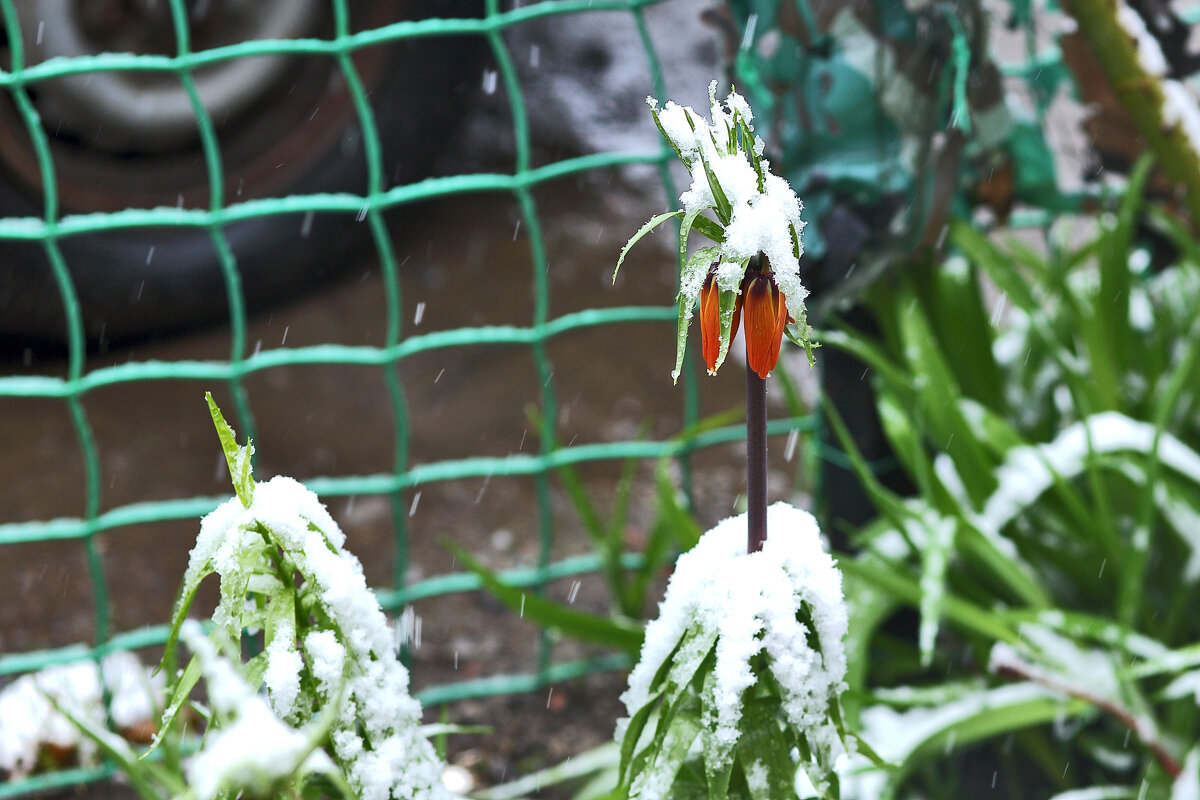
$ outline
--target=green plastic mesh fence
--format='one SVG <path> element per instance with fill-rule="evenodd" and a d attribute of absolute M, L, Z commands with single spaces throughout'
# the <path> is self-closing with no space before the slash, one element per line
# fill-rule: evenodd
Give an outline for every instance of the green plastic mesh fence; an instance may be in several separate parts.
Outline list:
<path fill-rule="evenodd" d="M 25 544 L 70 541 L 83 546 L 93 621 L 91 642 L 15 652 L 0 642 L 0 679 L 46 667 L 162 644 L 164 626 L 121 628 L 113 623 L 111 575 L 105 571 L 103 545 L 150 523 L 193 523 L 221 500 L 213 496 L 157 497 L 106 507 L 102 492 L 115 475 L 103 466 L 87 398 L 108 389 L 173 381 L 194 385 L 196 417 L 203 419 L 202 392 L 225 387 L 224 409 L 241 436 L 256 436 L 254 379 L 284 367 L 376 369 L 391 417 L 390 467 L 370 474 L 305 476 L 305 482 L 323 498 L 385 497 L 390 509 L 393 562 L 379 598 L 390 612 L 427 598 L 465 593 L 481 587 L 472 573 L 456 572 L 411 579 L 409 515 L 423 487 L 467 479 L 520 478 L 531 482 L 537 540 L 535 565 L 504 573 L 513 584 L 541 589 L 555 580 L 599 571 L 596 555 L 555 557 L 554 471 L 562 465 L 671 458 L 679 462 L 684 490 L 690 492 L 689 462 L 699 451 L 743 438 L 740 424 L 700 429 L 701 399 L 695 371 L 685 371 L 677 396 L 676 436 L 626 437 L 580 445 L 561 441 L 556 423 L 561 405 L 549 350 L 558 339 L 598 327 L 657 324 L 669 345 L 676 311 L 665 286 L 661 305 L 588 308 L 555 315 L 543 217 L 536 191 L 558 180 L 630 164 L 655 167 L 668 197 L 676 197 L 666 146 L 647 152 L 604 152 L 562 159 L 535 159 L 525 98 L 506 34 L 526 23 L 554 16 L 600 11 L 629 15 L 646 54 L 652 93 L 666 97 L 645 13 L 658 0 L 553 0 L 509 8 L 490 0 L 476 17 L 422 19 L 357 30 L 351 25 L 351 0 L 332 0 L 332 34 L 322 38 L 267 38 L 203 48 L 190 46 L 186 0 L 168 2 L 176 52 L 160 55 L 111 53 L 36 61 L 22 49 L 32 39 L 14 0 L 0 0 L 11 60 L 0 79 L 29 139 L 36 183 L 42 187 L 42 214 L 0 219 L 0 240 L 39 247 L 53 277 L 65 316 L 67 356 L 60 375 L 0 375 L 0 401 L 31 400 L 55 405 L 68 419 L 82 460 L 82 514 L 13 522 L 0 519 L 0 561 Z M 1014 121 L 998 113 L 1004 93 L 968 84 L 988 46 L 974 28 L 984 17 L 976 3 L 957 14 L 937 3 L 917 12 L 895 3 L 878 3 L 877 30 L 854 27 L 828 3 L 735 0 L 710 20 L 726 37 L 733 76 L 769 126 L 780 162 L 808 206 L 808 214 L 853 225 L 809 225 L 811 252 L 837 274 L 817 284 L 849 279 L 855 264 L 837 262 L 839 248 L 889 224 L 897 203 L 915 195 L 933 204 L 874 253 L 881 265 L 913 247 L 949 214 L 970 206 L 972 182 L 988 187 L 997 165 L 987 152 L 1006 152 L 1011 173 L 1006 195 L 992 199 L 1006 217 L 1015 197 L 1014 220 L 1045 224 L 1048 212 L 1078 207 L 1087 193 L 1060 191 L 1044 122 L 1052 97 L 1067 74 L 1039 34 L 1029 1 L 1013 3 L 1010 23 L 1026 40 L 1002 75 L 1028 86 L 1029 119 Z M 51 136 L 34 100 L 41 86 L 60 78 L 118 72 L 174 77 L 185 92 L 198 134 L 207 184 L 207 206 L 122 208 L 86 214 L 64 213 Z M 361 132 L 366 171 L 365 191 L 300 194 L 239 200 L 240 187 L 229 186 L 218 129 L 198 90 L 195 72 L 213 64 L 274 55 L 321 57 L 335 62 Z M 228 350 L 218 358 L 90 363 L 83 311 L 63 249 L 73 238 L 151 228 L 205 233 L 219 261 L 228 315 Z M 515 156 L 511 172 L 478 172 L 390 185 L 378 123 L 354 55 L 382 44 L 471 37 L 488 49 L 509 107 Z M 247 302 L 229 229 L 250 219 L 337 213 L 367 224 L 379 265 L 386 318 L 382 344 L 315 343 L 298 346 L 252 347 Z M 422 201 L 487 192 L 511 196 L 528 246 L 532 314 L 525 324 L 460 327 L 424 333 L 405 325 L 401 291 L 403 269 L 384 214 Z M 412 436 L 423 422 L 409 413 L 401 367 L 422 353 L 499 346 L 527 348 L 536 380 L 535 452 L 414 462 Z M 623 657 L 608 654 L 558 661 L 549 636 L 538 637 L 535 670 L 517 674 L 486 674 L 425 688 L 418 697 L 426 704 L 533 690 L 565 679 L 625 666 Z M 895 86 L 876 86 L 870 72 L 889 60 L 931 69 L 926 95 L 900 101 L 925 110 L 912 128 L 899 127 L 875 98 L 896 98 Z M 939 159 L 910 159 L 939 125 L 966 134 L 977 125 L 946 196 L 939 195 Z M 0 785 L 0 799 L 108 777 L 111 767 L 58 770 Z M 769 434 L 813 433 L 819 426 L 814 416 L 792 416 L 771 421 Z M 925 47 L 936 28 L 949 48 Z M 862 47 L 878 39 L 897 47 Z"/>
<path fill-rule="evenodd" d="M 0 219 L 0 239 L 32 242 L 42 248 L 65 308 L 67 357 L 62 375 L 12 375 L 0 377 L 0 399 L 35 399 L 65 406 L 83 460 L 84 510 L 80 516 L 0 523 L 0 559 L 26 543 L 72 540 L 82 543 L 90 584 L 94 641 L 0 656 L 0 678 L 111 653 L 162 644 L 165 626 L 115 629 L 100 540 L 149 523 L 197 520 L 221 500 L 210 496 L 149 499 L 105 509 L 101 494 L 108 481 L 85 402 L 89 394 L 119 385 L 173 380 L 193 382 L 197 399 L 206 388 L 225 386 L 233 407 L 225 407 L 242 436 L 255 436 L 255 396 L 246 386 L 250 377 L 280 367 L 377 367 L 392 408 L 392 469 L 379 474 L 311 478 L 305 482 L 323 498 L 382 495 L 390 500 L 394 532 L 393 585 L 378 592 L 385 609 L 395 611 L 419 599 L 479 589 L 479 581 L 469 573 L 445 574 L 413 582 L 407 581 L 408 513 L 421 486 L 458 479 L 529 476 L 535 487 L 538 542 L 536 566 L 506 572 L 508 581 L 538 588 L 553 580 L 598 570 L 599 559 L 590 555 L 551 560 L 555 534 L 550 475 L 557 466 L 584 462 L 679 457 L 683 465 L 694 450 L 742 438 L 742 427 L 733 424 L 682 438 L 626 440 L 565 447 L 556 435 L 556 384 L 546 348 L 555 337 L 595 326 L 661 322 L 666 342 L 676 314 L 665 291 L 662 306 L 595 309 L 550 316 L 550 287 L 541 218 L 533 191 L 542 184 L 592 170 L 626 164 L 657 164 L 670 195 L 675 195 L 666 166 L 668 151 L 595 154 L 531 166 L 530 135 L 520 82 L 504 38 L 506 29 L 548 15 L 604 10 L 626 13 L 634 19 L 654 76 L 659 71 L 643 15 L 647 0 L 548 2 L 504 11 L 492 0 L 479 18 L 425 19 L 352 33 L 346 0 L 333 1 L 334 35 L 326 39 L 279 39 L 242 42 L 204 51 L 190 48 L 184 0 L 171 0 L 170 10 L 179 52 L 168 55 L 104 54 L 31 63 L 22 50 L 21 18 L 13 0 L 0 0 L 11 53 L 11 67 L 0 73 L 0 88 L 9 93 L 32 143 L 45 200 L 42 216 Z M 42 82 L 70 76 L 114 71 L 142 71 L 175 76 L 185 91 L 197 124 L 209 187 L 207 208 L 131 208 L 89 215 L 60 212 L 57 172 L 46 127 L 31 96 Z M 317 55 L 335 60 L 347 87 L 362 134 L 368 172 L 366 194 L 312 194 L 231 202 L 216 127 L 198 93 L 193 71 L 220 61 L 278 54 Z M 88 334 L 62 246 L 70 237 L 163 226 L 205 231 L 220 261 L 228 307 L 228 356 L 212 360 L 130 361 L 97 367 L 89 365 Z M 411 37 L 474 36 L 487 42 L 510 106 L 516 156 L 512 174 L 465 174 L 388 187 L 378 129 L 352 55 L 360 49 Z M 357 215 L 369 226 L 386 294 L 386 335 L 382 347 L 331 343 L 249 350 L 248 319 L 237 260 L 225 231 L 231 224 L 250 219 L 309 212 Z M 423 334 L 403 329 L 400 266 L 383 214 L 400 206 L 444 195 L 504 191 L 514 197 L 531 254 L 528 277 L 534 296 L 533 315 L 526 325 L 455 328 Z M 416 421 L 409 417 L 398 365 L 417 354 L 442 348 L 527 346 L 538 379 L 538 452 L 500 457 L 469 457 L 415 465 L 409 461 L 409 438 Z M 555 661 L 546 635 L 539 640 L 536 671 L 526 674 L 487 675 L 424 689 L 419 698 L 428 705 L 485 695 L 526 691 L 575 676 L 624 666 L 624 658 L 605 654 L 581 660 Z M 0 797 L 30 794 L 111 775 L 111 767 L 54 770 L 0 786 Z M 697 420 L 698 385 L 690 374 L 679 391 L 681 430 Z M 811 418 L 773 420 L 773 434 L 814 428 Z"/>

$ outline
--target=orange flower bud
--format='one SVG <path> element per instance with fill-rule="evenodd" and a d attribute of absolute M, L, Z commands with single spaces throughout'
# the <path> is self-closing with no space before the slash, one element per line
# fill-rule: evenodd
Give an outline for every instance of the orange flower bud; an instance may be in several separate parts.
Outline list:
<path fill-rule="evenodd" d="M 715 374 L 720 348 L 720 292 L 715 279 L 718 262 L 714 262 L 710 268 L 700 293 L 699 307 L 702 353 L 709 374 Z M 739 325 L 741 312 L 741 298 L 739 295 L 734 307 L 734 314 L 730 330 L 730 340 L 736 333 Z"/>
<path fill-rule="evenodd" d="M 769 272 L 759 272 L 749 276 L 744 284 L 745 336 L 748 365 L 764 380 L 777 364 L 784 328 L 789 318 L 785 298 Z"/>

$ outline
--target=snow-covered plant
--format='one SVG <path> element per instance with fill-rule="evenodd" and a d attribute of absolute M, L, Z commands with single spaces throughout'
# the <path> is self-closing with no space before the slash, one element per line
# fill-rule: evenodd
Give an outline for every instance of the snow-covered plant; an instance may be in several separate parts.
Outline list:
<path fill-rule="evenodd" d="M 628 242 L 618 258 L 617 269 L 634 243 L 667 219 L 681 217 L 676 379 L 682 370 L 689 321 L 698 302 L 703 356 L 710 375 L 719 370 L 744 315 L 746 348 L 747 514 L 719 524 L 679 559 L 658 618 L 648 625 L 640 658 L 623 699 L 631 716 L 619 723 L 617 737 L 621 744 L 618 794 L 641 800 L 700 797 L 839 797 L 833 762 L 843 749 L 838 700 L 847 666 L 841 643 L 847 627 L 840 575 L 822 546 L 813 517 L 783 504 L 767 507 L 766 379 L 776 365 L 784 332 L 813 358 L 804 302 L 807 292 L 800 280 L 802 205 L 786 181 L 770 173 L 762 139 L 753 135 L 752 111 L 736 91 L 719 104 L 714 81 L 709 88 L 711 122 L 688 108 L 647 98 L 656 125 L 691 175 L 691 187 L 680 196 L 681 210 L 652 217 Z M 715 242 L 688 255 L 688 239 L 694 228 Z"/>
<path fill-rule="evenodd" d="M 844 686 L 847 618 L 839 570 L 823 547 L 816 523 L 810 514 L 779 502 L 769 508 L 770 534 L 760 551 L 747 553 L 747 517 L 743 515 L 720 523 L 679 559 L 657 618 L 647 626 L 644 647 L 622 698 L 630 716 L 617 724 L 621 744 L 620 793 L 636 799 L 727 797 L 779 800 L 790 797 L 838 797 L 838 782 L 832 766 L 844 749 L 838 698 Z"/>
<path fill-rule="evenodd" d="M 1074 245 L 1051 236 L 1045 256 L 1016 241 L 1001 244 L 960 222 L 947 235 L 962 254 L 933 270 L 911 269 L 871 303 L 881 336 L 829 333 L 827 341 L 862 358 L 874 376 L 879 416 L 898 463 L 916 489 L 899 497 L 874 476 L 845 429 L 839 433 L 880 516 L 857 534 L 858 555 L 840 560 L 852 609 L 846 719 L 894 769 L 849 763 L 842 785 L 846 798 L 947 800 L 964 796 L 1197 797 L 1200 730 L 1200 420 L 1196 388 L 1200 383 L 1200 251 L 1193 236 L 1162 213 L 1143 213 L 1140 191 L 1150 163 L 1142 162 L 1115 212 L 1096 220 L 1097 236 Z M 1164 235 L 1152 247 L 1160 259 L 1174 244 L 1177 260 L 1152 273 L 1150 250 L 1138 245 L 1139 223 L 1149 221 Z M 1003 292 L 985 304 L 984 278 Z"/>
<path fill-rule="evenodd" d="M 107 716 L 121 736 L 112 738 L 114 745 L 124 747 L 123 741 L 145 741 L 163 702 L 163 681 L 161 675 L 151 675 L 132 653 L 121 651 L 106 656 L 98 663 L 91 661 L 49 667 L 17 679 L 0 691 L 0 776 L 16 779 L 32 773 L 44 758 L 54 761 L 61 759 L 86 764 L 93 761 L 100 747 L 88 731 L 107 731 Z"/>
<path fill-rule="evenodd" d="M 408 673 L 397 658 L 394 631 L 367 585 L 359 561 L 344 549 L 344 535 L 315 495 L 298 482 L 283 476 L 256 485 L 250 470 L 251 445 L 239 447 L 210 395 L 208 399 L 237 495 L 205 517 L 188 566 L 163 662 L 172 665 L 180 633 L 194 656 L 187 669 L 174 678 L 162 729 L 169 729 L 199 678 L 205 677 L 209 701 L 204 739 L 187 769 L 190 795 L 202 799 L 237 796 L 238 792 L 266 797 L 287 786 L 292 794 L 307 789 L 371 800 L 448 799 L 434 749 L 419 731 L 420 705 L 408 693 Z M 207 638 L 185 619 L 201 582 L 211 573 L 220 576 L 220 600 L 212 616 L 213 630 Z M 261 652 L 243 663 L 240 644 L 244 633 L 262 633 Z"/>
<path fill-rule="evenodd" d="M 690 108 L 668 101 L 661 109 L 656 98 L 646 98 L 656 125 L 691 175 L 691 187 L 678 198 L 683 209 L 654 216 L 627 242 L 618 259 L 617 270 L 630 249 L 640 239 L 666 220 L 680 217 L 680 288 L 678 296 L 677 349 L 673 378 L 679 379 L 685 352 L 688 325 L 698 302 L 700 306 L 702 350 L 708 371 L 714 374 L 726 357 L 732 339 L 744 314 L 748 365 L 764 379 L 776 365 L 783 334 L 807 350 L 811 363 L 813 342 L 804 302 L 808 292 L 799 279 L 799 259 L 803 252 L 801 232 L 806 223 L 799 217 L 803 206 L 785 180 L 771 173 L 762 139 L 754 135 L 751 108 L 739 94 L 731 92 L 722 105 L 716 98 L 716 80 L 709 87 L 711 122 Z M 714 242 L 688 255 L 689 236 L 694 229 Z"/>
<path fill-rule="evenodd" d="M 207 637 L 195 620 L 184 620 L 180 630 L 183 641 L 194 654 L 199 673 L 206 681 L 210 711 L 208 718 L 209 727 L 202 747 L 185 767 L 190 794 L 199 800 L 207 800 L 240 792 L 255 797 L 271 796 L 283 788 L 301 789 L 316 776 L 322 776 L 345 797 L 353 795 L 341 772 L 321 747 L 336 713 L 335 704 L 321 716 L 298 728 L 287 724 L 243 672 L 239 645 L 225 638 L 221 629 Z"/>

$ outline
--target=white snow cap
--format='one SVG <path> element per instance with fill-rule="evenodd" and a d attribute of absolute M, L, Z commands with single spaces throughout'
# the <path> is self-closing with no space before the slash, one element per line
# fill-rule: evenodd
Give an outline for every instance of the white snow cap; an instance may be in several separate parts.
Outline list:
<path fill-rule="evenodd" d="M 737 739 L 743 693 L 757 681 L 749 660 L 765 649 L 771 673 L 782 691 L 785 712 L 790 724 L 804 731 L 812 745 L 830 765 L 841 750 L 840 738 L 827 717 L 830 706 L 845 687 L 846 659 L 843 642 L 847 629 L 847 610 L 842 591 L 841 575 L 823 546 L 815 519 L 808 513 L 780 502 L 768 508 L 768 538 L 761 551 L 747 554 L 747 515 L 727 519 L 705 534 L 695 547 L 679 558 L 657 618 L 647 625 L 643 650 L 622 697 L 630 716 L 649 701 L 652 679 L 686 633 L 697 627 L 717 638 L 714 700 L 717 716 L 710 740 L 718 752 L 709 755 L 718 761 L 729 756 Z M 708 647 L 684 647 L 677 653 L 673 669 L 688 670 L 684 662 L 704 659 Z M 803 608 L 811 617 L 820 650 L 809 647 L 808 628 L 798 618 Z M 712 642 L 711 637 L 697 636 L 692 641 Z"/>

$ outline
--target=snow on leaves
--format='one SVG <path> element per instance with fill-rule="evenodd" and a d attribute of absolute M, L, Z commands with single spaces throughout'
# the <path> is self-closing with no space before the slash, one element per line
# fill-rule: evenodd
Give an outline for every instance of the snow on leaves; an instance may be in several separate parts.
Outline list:
<path fill-rule="evenodd" d="M 686 795 L 691 787 L 724 797 L 727 791 L 759 797 L 781 797 L 791 793 L 797 761 L 819 792 L 835 797 L 833 764 L 843 749 L 838 702 L 847 666 L 843 642 L 847 627 L 847 611 L 842 592 L 841 575 L 823 547 L 815 520 L 807 513 L 778 502 L 768 510 L 770 534 L 761 552 L 746 553 L 746 516 L 727 519 L 703 536 L 698 544 L 679 559 L 657 619 L 647 625 L 645 643 L 623 698 L 630 716 L 619 723 L 622 787 L 639 800 Z"/>

